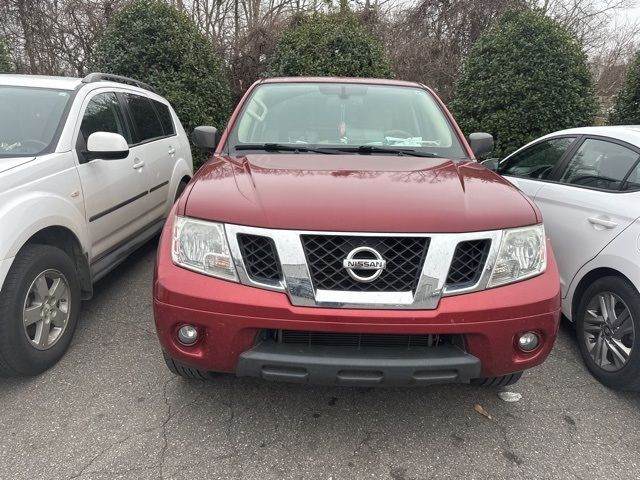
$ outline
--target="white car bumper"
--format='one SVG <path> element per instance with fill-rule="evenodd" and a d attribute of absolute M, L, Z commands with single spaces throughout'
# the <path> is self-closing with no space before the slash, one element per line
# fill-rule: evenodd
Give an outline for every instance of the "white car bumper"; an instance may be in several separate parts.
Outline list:
<path fill-rule="evenodd" d="M 11 258 L 0 260 L 0 291 L 2 291 L 2 288 L 4 284 L 4 282 L 9 270 L 15 257 L 11 257 Z"/>

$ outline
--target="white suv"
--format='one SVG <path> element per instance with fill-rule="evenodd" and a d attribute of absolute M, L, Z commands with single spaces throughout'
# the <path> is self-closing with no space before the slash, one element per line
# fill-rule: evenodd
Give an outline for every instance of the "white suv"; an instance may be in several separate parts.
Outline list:
<path fill-rule="evenodd" d="M 102 74 L 91 74 L 83 79 L 34 76 L 0 75 L 0 376 L 34 375 L 50 367 L 62 356 L 69 345 L 77 322 L 81 299 L 91 297 L 93 284 L 126 258 L 133 250 L 160 232 L 173 203 L 193 174 L 193 164 L 187 136 L 170 104 L 145 84 L 128 78 Z"/>

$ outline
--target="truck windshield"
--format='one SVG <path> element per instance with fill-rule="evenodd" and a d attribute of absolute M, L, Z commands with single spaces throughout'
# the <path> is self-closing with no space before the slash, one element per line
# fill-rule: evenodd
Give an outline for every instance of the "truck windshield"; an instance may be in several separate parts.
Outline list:
<path fill-rule="evenodd" d="M 53 140 L 66 107 L 71 96 L 71 91 L 12 86 L 0 86 L 0 159 L 9 157 L 34 156 L 49 149 L 50 145 Z"/>
<path fill-rule="evenodd" d="M 244 152 L 248 150 L 297 151 L 291 146 L 300 146 L 300 151 L 309 152 L 324 149 L 357 154 L 408 154 L 463 159 L 466 155 L 449 121 L 435 99 L 428 91 L 415 87 L 394 86 L 351 83 L 301 83 L 267 83 L 258 86 L 245 104 L 231 133 L 229 144 L 230 151 Z"/>

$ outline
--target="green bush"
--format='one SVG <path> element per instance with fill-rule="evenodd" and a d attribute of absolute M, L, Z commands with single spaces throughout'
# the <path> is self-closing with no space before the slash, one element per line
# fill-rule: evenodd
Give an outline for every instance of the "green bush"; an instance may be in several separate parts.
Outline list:
<path fill-rule="evenodd" d="M 13 69 L 9 55 L 8 49 L 7 49 L 6 45 L 2 39 L 0 39 L 0 73 L 12 73 Z"/>
<path fill-rule="evenodd" d="M 616 96 L 609 117 L 608 122 L 613 125 L 636 125 L 640 124 L 640 52 L 638 52 L 635 57 L 631 65 L 620 90 Z"/>
<path fill-rule="evenodd" d="M 587 65 L 585 54 L 566 29 L 555 21 L 539 13 L 527 10 L 508 12 L 499 19 L 494 27 L 480 37 L 472 49 L 457 83 L 452 108 L 464 132 L 483 131 L 493 134 L 496 141 L 495 156 L 504 156 L 537 137 L 561 129 L 592 124 L 597 110 L 591 74 Z"/>
<path fill-rule="evenodd" d="M 387 78 L 392 74 L 379 40 L 364 27 L 353 15 L 344 13 L 324 15 L 320 14 L 296 18 L 285 32 L 278 43 L 268 71 L 270 76 L 333 76 L 356 77 Z"/>
<path fill-rule="evenodd" d="M 226 123 L 230 109 L 230 98 L 229 87 L 221 62 L 206 37 L 199 32 L 195 24 L 182 12 L 162 1 L 154 0 L 135 0 L 130 4 L 114 15 L 104 34 L 100 38 L 96 47 L 93 69 L 99 71 L 132 77 L 149 83 L 172 104 L 189 136 L 195 126 L 206 124 L 222 129 Z M 194 150 L 194 159 L 198 165 L 205 157 Z"/>

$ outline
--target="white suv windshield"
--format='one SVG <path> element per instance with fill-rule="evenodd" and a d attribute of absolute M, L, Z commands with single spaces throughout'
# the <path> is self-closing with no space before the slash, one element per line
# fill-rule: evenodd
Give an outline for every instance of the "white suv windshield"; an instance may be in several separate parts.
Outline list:
<path fill-rule="evenodd" d="M 47 150 L 53 140 L 71 95 L 69 91 L 11 86 L 0 86 L 0 158 L 36 155 Z"/>
<path fill-rule="evenodd" d="M 426 90 L 412 87 L 347 83 L 275 83 L 258 86 L 244 107 L 234 128 L 230 141 L 230 148 L 240 150 L 247 150 L 247 146 L 271 144 L 327 148 L 334 147 L 349 151 L 349 147 L 383 147 L 414 151 L 418 153 L 455 159 L 466 158 L 465 153 L 449 121 L 433 96 Z"/>

